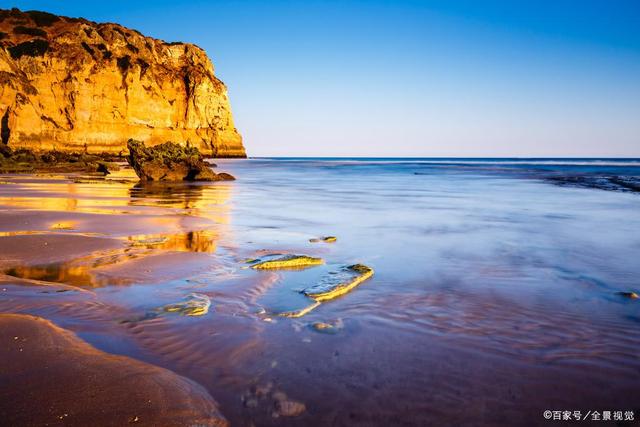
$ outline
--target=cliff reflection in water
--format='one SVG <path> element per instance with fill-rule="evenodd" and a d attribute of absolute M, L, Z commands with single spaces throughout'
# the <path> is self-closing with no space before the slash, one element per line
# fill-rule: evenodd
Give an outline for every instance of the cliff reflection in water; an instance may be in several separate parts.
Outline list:
<path fill-rule="evenodd" d="M 178 183 L 138 182 L 128 190 L 130 197 L 129 205 L 134 206 L 151 206 L 183 210 L 179 214 L 209 219 L 219 224 L 228 223 L 229 212 L 224 206 L 230 198 L 230 189 L 227 185 L 200 183 Z"/>
<path fill-rule="evenodd" d="M 143 247 L 149 249 L 158 249 L 183 252 L 215 252 L 216 247 L 215 242 L 217 236 L 213 232 L 204 230 L 198 231 L 190 231 L 185 233 L 169 235 L 155 234 L 129 236 L 128 241 L 135 247 Z"/>
<path fill-rule="evenodd" d="M 150 212 L 160 212 L 147 209 L 131 209 L 131 207 L 150 207 L 184 209 L 183 215 L 202 216 L 221 223 L 227 222 L 225 205 L 230 197 L 230 187 L 222 183 L 140 183 L 130 169 L 125 169 L 126 173 L 120 173 L 116 179 L 109 177 L 92 177 L 88 179 L 70 180 L 63 176 L 55 177 L 24 176 L 12 177 L 3 186 L 0 196 L 0 206 L 30 210 L 75 212 L 95 214 L 146 214 Z M 166 215 L 166 211 L 161 212 Z"/>
<path fill-rule="evenodd" d="M 33 220 L 25 221 L 29 228 L 0 232 L 0 242 L 4 236 L 38 236 L 46 246 L 46 241 L 52 234 L 67 239 L 90 235 L 115 243 L 116 249 L 90 250 L 72 258 L 57 262 L 40 262 L 36 252 L 27 259 L 0 265 L 5 273 L 15 277 L 81 286 L 96 287 L 134 283 L 137 275 L 131 273 L 140 261 L 150 256 L 173 252 L 213 254 L 216 250 L 216 243 L 229 223 L 229 209 L 227 205 L 231 189 L 225 185 L 178 183 L 143 183 L 98 179 L 70 181 L 62 178 L 15 177 L 0 195 L 0 206 L 22 210 Z"/>

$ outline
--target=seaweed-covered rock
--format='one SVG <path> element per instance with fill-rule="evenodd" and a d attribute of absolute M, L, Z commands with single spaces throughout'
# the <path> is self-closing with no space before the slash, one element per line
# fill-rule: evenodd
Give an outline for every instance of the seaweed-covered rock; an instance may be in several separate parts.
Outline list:
<path fill-rule="evenodd" d="M 312 238 L 308 240 L 312 243 L 324 242 L 325 243 L 334 243 L 337 241 L 337 237 L 333 236 L 323 236 L 325 237 L 313 238 Z"/>
<path fill-rule="evenodd" d="M 288 255 L 273 254 L 271 255 L 267 255 L 259 259 L 251 260 L 249 261 L 252 263 L 251 268 L 256 269 L 293 269 L 304 268 L 323 264 L 324 260 L 320 258 L 312 257 L 304 255 L 286 254 Z"/>
<path fill-rule="evenodd" d="M 316 284 L 305 289 L 301 292 L 318 302 L 329 300 L 348 292 L 372 276 L 374 272 L 372 268 L 362 264 L 357 264 L 345 267 L 338 271 L 326 276 L 325 278 Z"/>
<path fill-rule="evenodd" d="M 210 308 L 211 304 L 210 298 L 204 294 L 192 293 L 187 296 L 184 301 L 177 303 L 166 305 L 162 307 L 162 311 L 176 313 L 186 316 L 199 316 L 207 314 Z"/>
<path fill-rule="evenodd" d="M 110 171 L 118 170 L 118 165 L 112 161 L 116 160 L 123 160 L 116 156 L 106 153 L 97 154 L 77 153 L 64 152 L 55 150 L 42 152 L 35 152 L 31 150 L 23 148 L 12 150 L 8 147 L 0 143 L 0 173 L 60 173 L 83 172 L 91 173 L 96 171 L 105 173 L 104 169 L 100 165 L 101 162 Z"/>
<path fill-rule="evenodd" d="M 314 322 L 309 325 L 312 330 L 318 332 L 326 334 L 335 334 L 344 328 L 344 324 L 342 319 L 338 318 L 337 320 L 328 322 Z"/>
<path fill-rule="evenodd" d="M 142 181 L 213 181 L 234 180 L 232 176 L 226 173 L 216 174 L 203 159 L 198 149 L 194 147 L 185 147 L 175 143 L 167 142 L 149 148 L 142 142 L 130 139 L 127 144 L 129 152 L 127 160 Z"/>
<path fill-rule="evenodd" d="M 330 271 L 325 275 L 315 284 L 302 289 L 300 293 L 308 298 L 309 304 L 300 308 L 288 311 L 279 312 L 278 315 L 284 317 L 301 317 L 317 308 L 324 302 L 348 293 L 361 283 L 373 276 L 373 269 L 362 264 L 355 264 L 341 267 L 337 270 Z M 327 332 L 331 330 L 330 324 L 321 324 L 312 327 L 318 331 L 323 330 Z"/>
<path fill-rule="evenodd" d="M 366 265 L 360 264 L 354 264 L 356 265 L 344 266 L 335 271 L 331 271 L 317 283 L 302 290 L 301 293 L 310 299 L 310 304 L 300 309 L 278 313 L 282 317 L 298 318 L 307 314 L 319 306 L 324 302 L 345 294 L 351 291 L 357 286 L 374 275 L 374 270 Z"/>

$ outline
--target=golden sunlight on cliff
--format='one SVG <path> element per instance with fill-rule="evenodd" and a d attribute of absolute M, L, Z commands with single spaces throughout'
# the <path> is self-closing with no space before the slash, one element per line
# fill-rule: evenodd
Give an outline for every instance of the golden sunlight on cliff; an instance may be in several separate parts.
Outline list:
<path fill-rule="evenodd" d="M 144 36 L 138 32 L 115 24 L 99 24 L 86 20 L 14 10 L 0 10 L 0 58 L 0 116 L 2 120 L 2 143 L 14 148 L 100 153 L 120 153 L 126 151 L 126 140 L 133 138 L 153 145 L 169 141 L 196 146 L 203 154 L 223 157 L 246 157 L 241 138 L 235 127 L 225 85 L 215 77 L 213 65 L 204 51 L 195 45 L 184 43 L 170 43 Z"/>

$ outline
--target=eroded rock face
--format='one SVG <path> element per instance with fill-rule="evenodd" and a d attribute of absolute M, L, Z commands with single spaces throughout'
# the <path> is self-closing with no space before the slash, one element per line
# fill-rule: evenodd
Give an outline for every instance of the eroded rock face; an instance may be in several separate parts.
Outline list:
<path fill-rule="evenodd" d="M 141 141 L 129 140 L 127 146 L 129 153 L 127 160 L 142 181 L 215 181 L 234 180 L 234 177 L 226 173 L 216 174 L 203 159 L 197 148 L 193 147 L 185 147 L 171 142 L 167 142 L 151 147 L 147 147 Z"/>
<path fill-rule="evenodd" d="M 41 12 L 23 12 L 14 9 L 0 11 L 0 144 L 14 149 L 26 148 L 38 151 L 52 150 L 97 153 L 125 153 L 128 138 L 144 140 L 149 146 L 171 141 L 196 147 L 202 154 L 223 157 L 245 157 L 241 138 L 234 125 L 225 85 L 214 76 L 214 68 L 205 52 L 194 44 L 170 43 L 144 36 L 138 32 L 115 24 L 99 24 L 82 19 L 60 17 Z"/>

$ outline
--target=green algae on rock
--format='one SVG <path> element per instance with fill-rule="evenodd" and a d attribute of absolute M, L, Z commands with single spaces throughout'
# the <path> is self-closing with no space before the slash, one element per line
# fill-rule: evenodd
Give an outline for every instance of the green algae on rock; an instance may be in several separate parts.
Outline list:
<path fill-rule="evenodd" d="M 282 317 L 298 318 L 307 314 L 319 306 L 322 302 L 330 300 L 347 293 L 366 280 L 373 276 L 374 270 L 366 265 L 360 264 L 345 266 L 336 271 L 331 271 L 316 284 L 302 290 L 300 293 L 311 299 L 312 303 L 300 309 L 278 313 Z"/>
<path fill-rule="evenodd" d="M 267 255 L 254 261 L 250 268 L 257 269 L 296 269 L 309 267 L 324 264 L 324 260 L 320 258 L 303 255 L 288 254 L 284 255 L 278 254 L 274 254 L 270 255 Z"/>
<path fill-rule="evenodd" d="M 133 236 L 129 238 L 132 246 L 154 246 L 161 245 L 167 242 L 167 237 L 159 236 L 161 237 L 154 237 L 137 239 Z"/>
<path fill-rule="evenodd" d="M 315 301 L 313 303 L 301 309 L 289 311 L 278 313 L 279 316 L 283 317 L 294 318 L 298 318 L 303 316 L 307 314 L 316 308 L 321 305 L 321 302 Z"/>
<path fill-rule="evenodd" d="M 321 331 L 322 331 L 334 328 L 332 327 L 334 326 L 330 324 L 325 322 L 314 322 L 311 326 L 314 330 Z"/>
<path fill-rule="evenodd" d="M 322 237 L 309 239 L 309 242 L 314 243 L 322 242 L 329 243 L 333 243 L 337 241 L 337 237 L 335 236 L 326 236 Z"/>
<path fill-rule="evenodd" d="M 211 305 L 211 302 L 209 297 L 205 295 L 196 293 L 192 293 L 187 296 L 183 302 L 176 303 L 163 306 L 161 310 L 165 312 L 176 313 L 185 316 L 199 316 L 207 314 Z"/>
<path fill-rule="evenodd" d="M 340 325 L 324 322 L 313 322 L 309 327 L 314 331 L 319 333 L 328 334 L 332 335 L 337 333 L 343 327 Z"/>
<path fill-rule="evenodd" d="M 100 168 L 100 163 L 104 163 L 121 160 L 117 156 L 107 154 L 67 153 L 56 151 L 55 150 L 42 153 L 34 152 L 28 149 L 21 148 L 16 150 L 12 150 L 5 146 L 0 142 L 0 173 L 60 173 L 83 172 L 87 173 L 100 172 L 104 175 L 104 171 Z M 116 163 L 108 163 L 114 165 Z"/>
<path fill-rule="evenodd" d="M 235 179 L 230 175 L 225 173 L 217 174 L 211 170 L 210 165 L 206 163 L 198 149 L 194 147 L 187 147 L 171 142 L 166 142 L 149 148 L 142 142 L 130 139 L 127 144 L 129 152 L 127 160 L 142 181 L 223 181 Z"/>
<path fill-rule="evenodd" d="M 344 267 L 337 272 L 333 272 L 326 276 L 318 283 L 303 290 L 302 293 L 319 302 L 333 299 L 350 291 L 361 283 L 370 278 L 374 273 L 373 269 L 362 264 L 357 264 Z"/>

